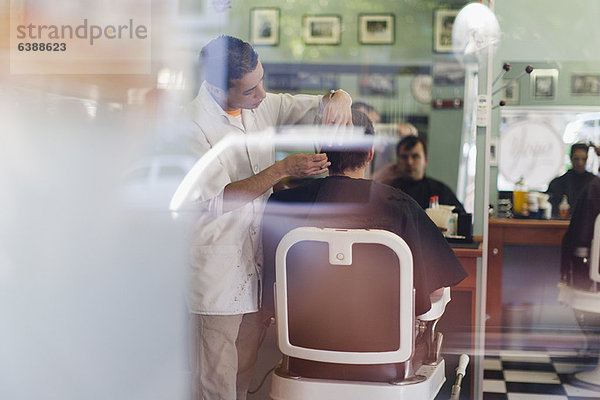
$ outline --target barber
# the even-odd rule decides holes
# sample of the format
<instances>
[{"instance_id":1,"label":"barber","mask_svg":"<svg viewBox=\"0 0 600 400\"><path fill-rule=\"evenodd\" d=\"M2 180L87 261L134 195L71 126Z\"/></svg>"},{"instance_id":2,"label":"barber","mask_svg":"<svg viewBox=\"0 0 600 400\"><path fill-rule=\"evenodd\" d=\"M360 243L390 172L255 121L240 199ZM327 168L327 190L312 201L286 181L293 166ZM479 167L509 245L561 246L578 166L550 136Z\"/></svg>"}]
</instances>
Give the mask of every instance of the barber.
<instances>
[{"instance_id":1,"label":"barber","mask_svg":"<svg viewBox=\"0 0 600 400\"><path fill-rule=\"evenodd\" d=\"M239 151L233 151L230 157L219 157L208 176L198 188L197 206L202 212L193 238L187 297L191 320L193 346L191 360L194 399L245 399L259 347L269 323L269 316L259 311L261 292L262 260L260 225L264 205L276 183L286 176L303 177L325 173L330 164L325 154L295 154L275 163L273 147L247 144ZM187 110L193 125L193 150L200 158L227 135L251 136L270 127L293 124L312 124L320 113L324 124L351 125L351 97L342 90L332 91L323 96L266 93L263 84L264 71L256 51L247 43L231 36L220 36L206 45L200 55L204 79L198 94Z\"/></svg>"}]
</instances>

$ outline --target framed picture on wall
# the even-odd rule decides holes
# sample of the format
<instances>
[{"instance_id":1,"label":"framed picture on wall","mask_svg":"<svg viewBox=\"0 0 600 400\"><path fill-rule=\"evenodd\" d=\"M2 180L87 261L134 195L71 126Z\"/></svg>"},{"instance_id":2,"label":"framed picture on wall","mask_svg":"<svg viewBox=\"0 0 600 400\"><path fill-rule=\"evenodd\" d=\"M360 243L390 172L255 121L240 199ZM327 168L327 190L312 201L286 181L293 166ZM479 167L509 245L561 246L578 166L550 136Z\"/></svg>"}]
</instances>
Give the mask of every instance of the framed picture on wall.
<instances>
[{"instance_id":1,"label":"framed picture on wall","mask_svg":"<svg viewBox=\"0 0 600 400\"><path fill-rule=\"evenodd\" d=\"M433 50L440 53L451 52L452 50L452 30L454 22L459 10L442 9L434 10L433 35Z\"/></svg>"},{"instance_id":2,"label":"framed picture on wall","mask_svg":"<svg viewBox=\"0 0 600 400\"><path fill-rule=\"evenodd\" d=\"M250 12L250 40L253 45L267 45L274 46L279 44L279 30L280 10L277 8L253 8Z\"/></svg>"},{"instance_id":3,"label":"framed picture on wall","mask_svg":"<svg viewBox=\"0 0 600 400\"><path fill-rule=\"evenodd\" d=\"M435 86L463 86L465 81L465 68L457 62L451 61L438 61L433 64L432 72L433 74L433 82Z\"/></svg>"},{"instance_id":4,"label":"framed picture on wall","mask_svg":"<svg viewBox=\"0 0 600 400\"><path fill-rule=\"evenodd\" d=\"M395 27L394 29L395 17L393 14L360 14L358 17L359 43L364 44L393 44L395 39Z\"/></svg>"},{"instance_id":5,"label":"framed picture on wall","mask_svg":"<svg viewBox=\"0 0 600 400\"><path fill-rule=\"evenodd\" d=\"M558 70L554 69L534 69L531 74L531 88L532 98L535 100L550 100L555 99L558 74Z\"/></svg>"},{"instance_id":6,"label":"framed picture on wall","mask_svg":"<svg viewBox=\"0 0 600 400\"><path fill-rule=\"evenodd\" d=\"M571 94L576 95L583 95L600 96L600 74L573 74L571 78Z\"/></svg>"},{"instance_id":7,"label":"framed picture on wall","mask_svg":"<svg viewBox=\"0 0 600 400\"><path fill-rule=\"evenodd\" d=\"M513 81L505 87L502 91L502 100L504 100L507 105L512 105L519 104L519 81Z\"/></svg>"},{"instance_id":8,"label":"framed picture on wall","mask_svg":"<svg viewBox=\"0 0 600 400\"><path fill-rule=\"evenodd\" d=\"M377 95L386 96L394 96L396 93L395 76L391 74L364 74L359 79L359 88L361 96Z\"/></svg>"},{"instance_id":9,"label":"framed picture on wall","mask_svg":"<svg viewBox=\"0 0 600 400\"><path fill-rule=\"evenodd\" d=\"M341 17L338 15L305 15L303 18L303 32L304 42L307 44L336 45L341 43Z\"/></svg>"}]
</instances>

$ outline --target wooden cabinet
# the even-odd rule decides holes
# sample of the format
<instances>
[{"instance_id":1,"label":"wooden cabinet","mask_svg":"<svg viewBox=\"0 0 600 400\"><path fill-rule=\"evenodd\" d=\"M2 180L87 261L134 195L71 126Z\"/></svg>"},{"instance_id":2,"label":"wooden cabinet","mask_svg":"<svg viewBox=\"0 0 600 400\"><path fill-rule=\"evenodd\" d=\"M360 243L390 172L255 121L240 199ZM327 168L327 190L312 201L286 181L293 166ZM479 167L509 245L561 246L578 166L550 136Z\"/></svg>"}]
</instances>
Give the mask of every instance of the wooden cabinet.
<instances>
[{"instance_id":1,"label":"wooden cabinet","mask_svg":"<svg viewBox=\"0 0 600 400\"><path fill-rule=\"evenodd\" d=\"M510 219L490 218L489 226L488 260L486 310L489 317L486 326L488 332L499 332L502 325L502 284L503 252L505 244L526 245L559 246L569 224L569 220L545 220L523 219Z\"/></svg>"},{"instance_id":2,"label":"wooden cabinet","mask_svg":"<svg viewBox=\"0 0 600 400\"><path fill-rule=\"evenodd\" d=\"M471 320L471 327L475 326L476 284L477 262L477 259L481 257L482 253L481 243L479 243L479 247L475 249L459 248L453 248L454 251L457 257L469 275L456 286L452 288L452 291L462 292L466 292L470 294L472 304L470 312Z\"/></svg>"}]
</instances>

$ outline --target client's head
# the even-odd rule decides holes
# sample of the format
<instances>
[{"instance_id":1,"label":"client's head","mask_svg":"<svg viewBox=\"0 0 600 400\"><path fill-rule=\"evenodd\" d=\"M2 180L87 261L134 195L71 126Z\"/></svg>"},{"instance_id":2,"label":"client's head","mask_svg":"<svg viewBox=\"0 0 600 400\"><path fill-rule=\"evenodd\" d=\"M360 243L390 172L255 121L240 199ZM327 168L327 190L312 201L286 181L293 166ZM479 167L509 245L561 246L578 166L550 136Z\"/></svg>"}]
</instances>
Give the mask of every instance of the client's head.
<instances>
[{"instance_id":1,"label":"client's head","mask_svg":"<svg viewBox=\"0 0 600 400\"><path fill-rule=\"evenodd\" d=\"M364 175L364 170L372 158L373 154L372 141L366 141L362 140L353 141L346 144L327 146L322 147L322 151L326 153L328 159L331 163L329 170L330 175L347 175L350 173L362 172ZM374 131L373 124L366 114L360 111L352 110L352 122L355 127L364 127L364 133L368 135L373 135Z\"/></svg>"},{"instance_id":2,"label":"client's head","mask_svg":"<svg viewBox=\"0 0 600 400\"><path fill-rule=\"evenodd\" d=\"M407 136L400 141L397 146L397 159L396 170L399 174L401 178L411 181L419 181L423 179L425 175L425 170L428 163L427 149L427 145L422 137L414 136Z\"/></svg>"}]
</instances>

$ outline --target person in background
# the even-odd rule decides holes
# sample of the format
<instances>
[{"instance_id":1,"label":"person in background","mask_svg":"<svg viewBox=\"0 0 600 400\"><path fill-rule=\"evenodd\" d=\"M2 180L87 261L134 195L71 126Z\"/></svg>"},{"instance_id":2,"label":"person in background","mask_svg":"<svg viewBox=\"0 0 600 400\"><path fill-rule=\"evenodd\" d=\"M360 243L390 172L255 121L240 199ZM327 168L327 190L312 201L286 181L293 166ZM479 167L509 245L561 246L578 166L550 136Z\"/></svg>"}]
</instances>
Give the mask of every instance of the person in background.
<instances>
[{"instance_id":1,"label":"person in background","mask_svg":"<svg viewBox=\"0 0 600 400\"><path fill-rule=\"evenodd\" d=\"M567 231L562 239L561 248L561 281L577 289L586 291L597 292L594 282L590 279L590 258L589 254L594 233L594 227L596 218L600 212L600 178L594 176L582 190L575 205ZM600 324L600 318L598 314L580 310L574 308L573 312L580 327L587 337L587 345L589 349L598 348L598 339L597 328Z\"/></svg>"},{"instance_id":2,"label":"person in background","mask_svg":"<svg viewBox=\"0 0 600 400\"><path fill-rule=\"evenodd\" d=\"M376 142L374 159L372 163L372 168L373 174L371 174L374 179L377 173L381 174L385 174L385 171L393 171L395 165L397 160L396 149L398 142L407 136L418 136L418 130L413 124L407 123L397 123L395 126L395 130L391 132L390 136L382 138L381 142Z\"/></svg>"},{"instance_id":3,"label":"person in background","mask_svg":"<svg viewBox=\"0 0 600 400\"><path fill-rule=\"evenodd\" d=\"M371 177L371 172L388 169L392 167L396 161L396 153L395 149L398 141L407 136L418 136L418 130L413 124L407 123L398 123L393 126L394 130L389 132L391 136L384 135L381 141L375 143L375 154L372 162L370 171L367 171L367 175ZM362 112L366 114L372 122L373 126L377 124L381 121L381 117L375 108L364 102L356 102L352 104L352 110Z\"/></svg>"},{"instance_id":4,"label":"person in background","mask_svg":"<svg viewBox=\"0 0 600 400\"><path fill-rule=\"evenodd\" d=\"M352 110L362 112L368 116L374 126L381 122L381 117L379 113L375 108L368 104L363 102L354 102L352 105ZM399 140L407 136L413 135L418 137L418 130L414 125L410 123L406 123L402 122L396 124L396 131Z\"/></svg>"},{"instance_id":5,"label":"person in background","mask_svg":"<svg viewBox=\"0 0 600 400\"><path fill-rule=\"evenodd\" d=\"M191 317L191 346L192 391L194 400L242 400L246 397L258 351L271 317L258 311L261 299L262 259L260 225L264 205L276 183L286 176L304 177L324 173L329 165L326 154L294 154L278 162L274 162L274 147L267 145L255 146L245 139L270 127L300 123L311 124L320 113L325 124L351 125L351 97L342 90L332 91L324 96L277 94L266 93L263 87L263 68L251 44L230 36L219 36L202 49L200 56L205 79L197 96L187 109L193 133L192 149L201 158L226 137L238 136L243 144L219 156L209 167L202 180L194 189L196 198L192 206L200 213L193 232L186 299Z\"/></svg>"},{"instance_id":6,"label":"person in background","mask_svg":"<svg viewBox=\"0 0 600 400\"><path fill-rule=\"evenodd\" d=\"M359 111L367 115L373 125L378 124L381 120L380 114L377 112L375 108L368 104L363 102L354 102L351 107L352 111Z\"/></svg>"},{"instance_id":7,"label":"person in background","mask_svg":"<svg viewBox=\"0 0 600 400\"><path fill-rule=\"evenodd\" d=\"M583 188L593 179L595 175L585 170L585 167L587 162L589 146L584 143L576 143L571 146L570 157L572 168L561 176L553 179L548 186L547 192L549 195L549 200L552 206L552 212L553 216L558 217L559 205L564 195L565 195L572 211Z\"/></svg>"},{"instance_id":8,"label":"person in background","mask_svg":"<svg viewBox=\"0 0 600 400\"><path fill-rule=\"evenodd\" d=\"M574 255L578 247L590 248L593 236L595 219L600 212L600 178L594 176L585 186L580 193L579 199L574 208L568 229L562 240L561 251L561 276L562 280L579 288L588 290L591 285L589 277L589 265L580 261L575 263Z\"/></svg>"},{"instance_id":9,"label":"person in background","mask_svg":"<svg viewBox=\"0 0 600 400\"><path fill-rule=\"evenodd\" d=\"M394 187L400 189L412 197L424 209L428 208L431 196L438 196L439 204L454 205L457 209L459 213L465 213L464 207L456 197L453 191L445 184L437 180L430 178L425 175L425 170L428 162L427 153L427 146L425 142L421 137L415 136L407 136L398 143L397 148L397 162L384 170L377 171L374 175L373 179L377 181Z\"/></svg>"},{"instance_id":10,"label":"person in background","mask_svg":"<svg viewBox=\"0 0 600 400\"><path fill-rule=\"evenodd\" d=\"M408 136L419 136L418 130L417 129L413 124L404 122L405 123L398 123L397 126L397 130L398 136L400 140Z\"/></svg>"}]
</instances>

